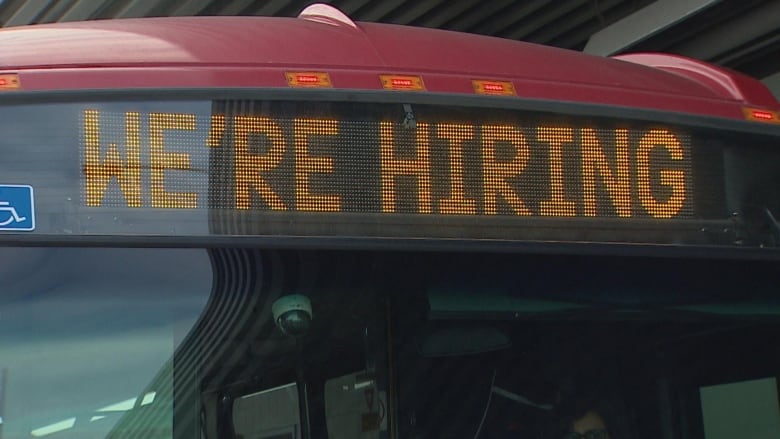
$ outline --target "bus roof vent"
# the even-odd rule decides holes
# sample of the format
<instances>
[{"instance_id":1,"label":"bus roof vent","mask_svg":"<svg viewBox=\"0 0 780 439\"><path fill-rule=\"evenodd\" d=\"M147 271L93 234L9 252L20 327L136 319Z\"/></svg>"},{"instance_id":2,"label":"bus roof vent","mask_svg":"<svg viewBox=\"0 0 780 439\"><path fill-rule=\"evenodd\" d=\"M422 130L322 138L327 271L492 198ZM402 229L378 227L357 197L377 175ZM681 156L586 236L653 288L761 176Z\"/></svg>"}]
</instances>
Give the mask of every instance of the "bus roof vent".
<instances>
[{"instance_id":1,"label":"bus roof vent","mask_svg":"<svg viewBox=\"0 0 780 439\"><path fill-rule=\"evenodd\" d=\"M297 17L300 18L312 21L338 26L345 25L357 29L357 26L348 16L338 9L328 4L316 3L305 8Z\"/></svg>"}]
</instances>

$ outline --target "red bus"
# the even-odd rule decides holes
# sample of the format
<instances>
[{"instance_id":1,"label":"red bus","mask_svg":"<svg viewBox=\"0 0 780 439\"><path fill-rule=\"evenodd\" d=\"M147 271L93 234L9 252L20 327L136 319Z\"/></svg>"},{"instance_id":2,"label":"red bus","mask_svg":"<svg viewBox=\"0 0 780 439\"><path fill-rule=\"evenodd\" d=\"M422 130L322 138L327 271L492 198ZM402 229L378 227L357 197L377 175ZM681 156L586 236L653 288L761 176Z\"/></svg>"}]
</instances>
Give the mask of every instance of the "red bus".
<instances>
[{"instance_id":1,"label":"red bus","mask_svg":"<svg viewBox=\"0 0 780 439\"><path fill-rule=\"evenodd\" d=\"M38 25L0 30L0 262L0 426L3 439L30 438L611 438L714 439L724 437L776 438L780 433L779 385L780 289L780 105L760 82L720 67L673 55L637 54L608 59L513 41L427 29L354 22L330 6L314 5L295 18L208 17L131 19Z\"/></svg>"}]
</instances>

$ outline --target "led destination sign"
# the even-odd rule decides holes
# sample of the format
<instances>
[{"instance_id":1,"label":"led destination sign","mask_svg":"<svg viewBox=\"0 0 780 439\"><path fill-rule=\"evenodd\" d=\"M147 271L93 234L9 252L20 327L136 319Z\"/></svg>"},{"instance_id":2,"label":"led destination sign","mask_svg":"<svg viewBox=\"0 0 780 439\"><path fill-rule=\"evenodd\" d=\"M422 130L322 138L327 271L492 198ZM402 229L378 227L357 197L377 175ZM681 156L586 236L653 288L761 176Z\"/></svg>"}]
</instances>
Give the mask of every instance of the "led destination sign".
<instances>
[{"instance_id":1,"label":"led destination sign","mask_svg":"<svg viewBox=\"0 0 780 439\"><path fill-rule=\"evenodd\" d=\"M614 218L681 219L694 217L691 141L687 134L666 127L606 126L573 122L541 122L519 116L514 119L491 120L482 115L449 117L445 114L419 115L416 127L407 127L392 118L342 112L307 114L295 111L248 114L221 112L206 116L197 114L129 111L120 113L91 109L83 110L83 131L81 148L83 205L94 209L211 209L215 211L313 213L336 215L340 213L530 217L610 217Z\"/></svg>"}]
</instances>

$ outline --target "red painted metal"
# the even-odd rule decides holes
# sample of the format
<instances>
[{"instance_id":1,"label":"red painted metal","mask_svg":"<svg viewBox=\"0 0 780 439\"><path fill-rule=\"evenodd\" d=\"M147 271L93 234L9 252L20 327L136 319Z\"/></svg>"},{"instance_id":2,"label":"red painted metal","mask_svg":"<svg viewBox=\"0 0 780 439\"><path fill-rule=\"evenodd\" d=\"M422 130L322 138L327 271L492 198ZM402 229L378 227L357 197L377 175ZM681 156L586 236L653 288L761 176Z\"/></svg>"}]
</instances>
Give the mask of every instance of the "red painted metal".
<instances>
[{"instance_id":1,"label":"red painted metal","mask_svg":"<svg viewBox=\"0 0 780 439\"><path fill-rule=\"evenodd\" d=\"M0 73L18 73L24 90L247 87L288 87L285 71L315 71L327 73L335 89L382 90L381 74L421 76L427 93L475 93L472 80L511 81L519 98L567 101L669 111L744 120L743 106L778 111L780 105L760 82L736 73L683 58L654 55L624 56L617 60L591 56L576 52L496 38L428 29L369 23L353 23L312 10L301 18L245 17L191 17L112 20L39 25L0 29Z\"/></svg>"},{"instance_id":2,"label":"red painted metal","mask_svg":"<svg viewBox=\"0 0 780 439\"><path fill-rule=\"evenodd\" d=\"M738 72L696 60L677 55L654 53L641 53L616 56L615 58L664 70L693 80L708 87L714 92L727 99L734 99L753 105L770 107L777 106L777 102L762 83L752 78Z\"/></svg>"}]
</instances>

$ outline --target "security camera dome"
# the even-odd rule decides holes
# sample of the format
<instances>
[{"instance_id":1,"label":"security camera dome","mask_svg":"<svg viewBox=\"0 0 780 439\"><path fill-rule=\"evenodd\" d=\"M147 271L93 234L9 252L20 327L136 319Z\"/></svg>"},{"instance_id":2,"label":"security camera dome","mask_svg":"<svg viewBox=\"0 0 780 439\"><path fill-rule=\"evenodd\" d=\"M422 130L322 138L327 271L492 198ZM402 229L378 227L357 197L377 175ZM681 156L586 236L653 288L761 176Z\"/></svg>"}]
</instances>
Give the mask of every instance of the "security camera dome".
<instances>
[{"instance_id":1,"label":"security camera dome","mask_svg":"<svg viewBox=\"0 0 780 439\"><path fill-rule=\"evenodd\" d=\"M272 306L272 311L275 323L280 329L285 334L297 337L301 336L307 333L311 325L312 317L312 310L311 303L308 297L301 295L287 295L281 297L274 302Z\"/></svg>"}]
</instances>

